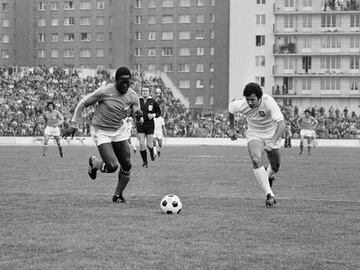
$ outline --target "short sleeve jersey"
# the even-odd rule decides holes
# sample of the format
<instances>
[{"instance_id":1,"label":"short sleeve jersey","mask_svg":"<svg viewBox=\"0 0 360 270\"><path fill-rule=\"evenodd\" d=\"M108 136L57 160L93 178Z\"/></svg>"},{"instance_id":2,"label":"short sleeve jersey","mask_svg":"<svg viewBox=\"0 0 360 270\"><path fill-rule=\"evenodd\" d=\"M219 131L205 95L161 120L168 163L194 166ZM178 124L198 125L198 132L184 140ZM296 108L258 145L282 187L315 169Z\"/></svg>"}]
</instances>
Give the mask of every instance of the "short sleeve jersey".
<instances>
[{"instance_id":1,"label":"short sleeve jersey","mask_svg":"<svg viewBox=\"0 0 360 270\"><path fill-rule=\"evenodd\" d=\"M263 94L260 105L255 108L251 109L247 103L246 99L236 100L229 104L229 112L233 114L238 113L243 114L246 118L248 125L248 131L263 132L265 133L276 130L276 122L282 121L284 119L280 109L278 105L274 99L270 96L266 94Z\"/></svg>"},{"instance_id":2,"label":"short sleeve jersey","mask_svg":"<svg viewBox=\"0 0 360 270\"><path fill-rule=\"evenodd\" d=\"M60 122L63 118L60 113L59 111L55 110L51 111L53 112L47 111L45 112L43 116L47 121L47 126L52 127L57 127L59 124L59 120Z\"/></svg>"},{"instance_id":3,"label":"short sleeve jersey","mask_svg":"<svg viewBox=\"0 0 360 270\"><path fill-rule=\"evenodd\" d=\"M313 130L315 127L317 123L317 121L314 117L310 116L307 119L305 116L301 116L298 120L299 127L302 129L304 129Z\"/></svg>"},{"instance_id":4,"label":"short sleeve jersey","mask_svg":"<svg viewBox=\"0 0 360 270\"><path fill-rule=\"evenodd\" d=\"M162 127L165 125L164 118L160 116L158 118L154 118L155 127L154 132L154 133L158 134L162 134Z\"/></svg>"}]
</instances>

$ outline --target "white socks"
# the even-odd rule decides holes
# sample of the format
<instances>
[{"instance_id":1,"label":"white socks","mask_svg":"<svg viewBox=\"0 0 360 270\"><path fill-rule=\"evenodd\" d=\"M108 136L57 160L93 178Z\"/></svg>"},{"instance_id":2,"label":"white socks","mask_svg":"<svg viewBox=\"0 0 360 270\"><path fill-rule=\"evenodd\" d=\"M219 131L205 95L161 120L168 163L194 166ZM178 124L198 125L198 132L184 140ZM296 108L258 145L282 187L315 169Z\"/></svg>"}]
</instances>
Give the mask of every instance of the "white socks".
<instances>
[{"instance_id":1,"label":"white socks","mask_svg":"<svg viewBox=\"0 0 360 270\"><path fill-rule=\"evenodd\" d=\"M258 182L264 191L266 195L270 193L272 197L274 195L270 187L270 185L268 179L268 174L263 166L262 167L255 169L253 169L254 173L255 176Z\"/></svg>"}]
</instances>

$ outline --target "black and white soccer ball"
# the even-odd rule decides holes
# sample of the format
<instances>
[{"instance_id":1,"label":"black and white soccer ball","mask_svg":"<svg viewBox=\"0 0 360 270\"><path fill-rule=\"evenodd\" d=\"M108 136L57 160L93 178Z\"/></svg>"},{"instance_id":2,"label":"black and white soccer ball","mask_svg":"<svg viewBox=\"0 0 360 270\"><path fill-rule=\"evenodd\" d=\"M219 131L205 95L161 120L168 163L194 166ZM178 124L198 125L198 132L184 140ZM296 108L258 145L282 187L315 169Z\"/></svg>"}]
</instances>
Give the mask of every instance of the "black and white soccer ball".
<instances>
[{"instance_id":1,"label":"black and white soccer ball","mask_svg":"<svg viewBox=\"0 0 360 270\"><path fill-rule=\"evenodd\" d=\"M164 196L161 201L160 203L160 207L163 213L168 214L179 214L182 208L182 204L178 196L173 194L169 194L165 196Z\"/></svg>"}]
</instances>

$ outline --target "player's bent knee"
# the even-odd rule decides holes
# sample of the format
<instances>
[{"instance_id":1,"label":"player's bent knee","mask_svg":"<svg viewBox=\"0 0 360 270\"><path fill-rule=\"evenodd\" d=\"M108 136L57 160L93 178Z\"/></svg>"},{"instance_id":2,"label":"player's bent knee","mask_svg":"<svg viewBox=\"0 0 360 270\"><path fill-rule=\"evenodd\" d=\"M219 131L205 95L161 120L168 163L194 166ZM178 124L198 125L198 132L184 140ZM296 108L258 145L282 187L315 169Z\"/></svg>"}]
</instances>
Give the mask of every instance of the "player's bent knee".
<instances>
[{"instance_id":1,"label":"player's bent knee","mask_svg":"<svg viewBox=\"0 0 360 270\"><path fill-rule=\"evenodd\" d=\"M263 165L262 163L262 159L257 157L252 157L252 161L254 168L259 168Z\"/></svg>"},{"instance_id":2,"label":"player's bent knee","mask_svg":"<svg viewBox=\"0 0 360 270\"><path fill-rule=\"evenodd\" d=\"M118 168L119 167L118 164L114 163L106 163L105 166L105 171L109 173L111 173L115 172Z\"/></svg>"}]
</instances>

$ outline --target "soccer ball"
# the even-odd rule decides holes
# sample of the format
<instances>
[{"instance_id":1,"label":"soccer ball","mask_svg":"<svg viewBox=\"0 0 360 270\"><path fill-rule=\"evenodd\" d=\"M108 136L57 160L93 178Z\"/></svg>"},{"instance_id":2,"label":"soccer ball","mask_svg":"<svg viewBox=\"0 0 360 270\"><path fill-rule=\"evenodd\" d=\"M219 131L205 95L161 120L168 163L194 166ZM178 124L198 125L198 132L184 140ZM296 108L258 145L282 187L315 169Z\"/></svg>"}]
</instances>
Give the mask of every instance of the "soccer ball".
<instances>
[{"instance_id":1,"label":"soccer ball","mask_svg":"<svg viewBox=\"0 0 360 270\"><path fill-rule=\"evenodd\" d=\"M182 208L182 204L178 196L177 196L173 194L169 194L165 196L164 196L161 201L160 203L160 207L164 214L179 214Z\"/></svg>"}]
</instances>

